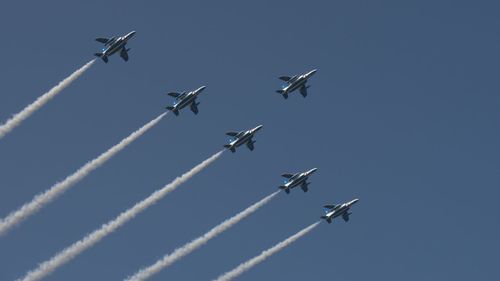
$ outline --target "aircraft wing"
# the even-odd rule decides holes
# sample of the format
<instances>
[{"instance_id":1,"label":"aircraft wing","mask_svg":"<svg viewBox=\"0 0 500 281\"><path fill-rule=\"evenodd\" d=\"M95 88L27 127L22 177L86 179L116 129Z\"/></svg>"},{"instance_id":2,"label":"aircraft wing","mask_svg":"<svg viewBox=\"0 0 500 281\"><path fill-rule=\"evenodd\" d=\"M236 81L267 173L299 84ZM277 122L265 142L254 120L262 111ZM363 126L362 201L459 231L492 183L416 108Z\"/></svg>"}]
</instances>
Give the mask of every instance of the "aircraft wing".
<instances>
[{"instance_id":1,"label":"aircraft wing","mask_svg":"<svg viewBox=\"0 0 500 281\"><path fill-rule=\"evenodd\" d=\"M287 82L292 79L290 78L292 77L286 76L282 76L280 77L279 78L279 79L284 81Z\"/></svg>"},{"instance_id":2,"label":"aircraft wing","mask_svg":"<svg viewBox=\"0 0 500 281\"><path fill-rule=\"evenodd\" d=\"M109 42L111 40L107 38L103 38L99 37L99 38L94 39L98 42L105 44Z\"/></svg>"},{"instance_id":3,"label":"aircraft wing","mask_svg":"<svg viewBox=\"0 0 500 281\"><path fill-rule=\"evenodd\" d=\"M167 94L172 97L177 98L181 95L180 94L175 92L171 92Z\"/></svg>"},{"instance_id":4,"label":"aircraft wing","mask_svg":"<svg viewBox=\"0 0 500 281\"><path fill-rule=\"evenodd\" d=\"M126 49L125 46L121 49L120 55L124 61L128 61L129 58L128 53L127 51L130 49Z\"/></svg>"},{"instance_id":5,"label":"aircraft wing","mask_svg":"<svg viewBox=\"0 0 500 281\"><path fill-rule=\"evenodd\" d=\"M294 175L295 174L285 173L281 175L282 177L287 178L288 178L288 179L293 177Z\"/></svg>"},{"instance_id":6,"label":"aircraft wing","mask_svg":"<svg viewBox=\"0 0 500 281\"><path fill-rule=\"evenodd\" d=\"M299 90L300 90L300 94L304 97L308 96L307 95L307 88L309 88L303 85Z\"/></svg>"},{"instance_id":7,"label":"aircraft wing","mask_svg":"<svg viewBox=\"0 0 500 281\"><path fill-rule=\"evenodd\" d=\"M333 205L324 205L324 208L330 209L331 210L335 208L337 206Z\"/></svg>"},{"instance_id":8,"label":"aircraft wing","mask_svg":"<svg viewBox=\"0 0 500 281\"><path fill-rule=\"evenodd\" d=\"M250 139L246 144L248 148L252 151L254 150L254 142Z\"/></svg>"},{"instance_id":9,"label":"aircraft wing","mask_svg":"<svg viewBox=\"0 0 500 281\"><path fill-rule=\"evenodd\" d=\"M240 132L230 131L231 132L227 132L226 135L233 137L237 136Z\"/></svg>"},{"instance_id":10,"label":"aircraft wing","mask_svg":"<svg viewBox=\"0 0 500 281\"><path fill-rule=\"evenodd\" d=\"M308 184L304 181L303 183L302 181L301 188L304 192L306 192L308 191Z\"/></svg>"},{"instance_id":11,"label":"aircraft wing","mask_svg":"<svg viewBox=\"0 0 500 281\"><path fill-rule=\"evenodd\" d=\"M198 106L197 108L198 103L195 102L197 101L193 101L191 104L190 108L191 110L194 114L198 114L199 110L198 112Z\"/></svg>"},{"instance_id":12,"label":"aircraft wing","mask_svg":"<svg viewBox=\"0 0 500 281\"><path fill-rule=\"evenodd\" d=\"M349 214L350 213L346 212L342 214L342 217L346 223L347 222L349 221Z\"/></svg>"}]
</instances>

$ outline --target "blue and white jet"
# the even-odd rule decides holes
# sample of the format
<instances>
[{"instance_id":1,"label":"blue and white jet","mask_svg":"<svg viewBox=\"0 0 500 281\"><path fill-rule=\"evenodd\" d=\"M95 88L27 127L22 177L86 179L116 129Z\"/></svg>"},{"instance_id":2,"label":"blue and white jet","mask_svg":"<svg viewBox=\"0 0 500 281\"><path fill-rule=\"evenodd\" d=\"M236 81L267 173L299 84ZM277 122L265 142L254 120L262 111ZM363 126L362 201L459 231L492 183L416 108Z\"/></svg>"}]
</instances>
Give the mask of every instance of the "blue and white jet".
<instances>
[{"instance_id":1,"label":"blue and white jet","mask_svg":"<svg viewBox=\"0 0 500 281\"><path fill-rule=\"evenodd\" d=\"M320 217L325 220L329 223L331 223L334 218L339 216L343 216L342 217L345 222L349 221L349 215L352 215L349 211L352 205L359 201L359 199L354 199L350 201L342 204L334 205L326 205L324 206L325 210L325 215Z\"/></svg>"},{"instance_id":2,"label":"blue and white jet","mask_svg":"<svg viewBox=\"0 0 500 281\"><path fill-rule=\"evenodd\" d=\"M177 116L179 115L179 110L189 105L191 110L194 114L198 114L199 111L197 106L201 103L196 101L196 99L201 92L206 88L206 86L202 86L197 89L193 91L180 93L172 92L168 93L168 94L176 99L173 105L174 106L168 106L165 108L171 111Z\"/></svg>"},{"instance_id":3,"label":"blue and white jet","mask_svg":"<svg viewBox=\"0 0 500 281\"><path fill-rule=\"evenodd\" d=\"M305 192L309 191L308 190L308 186L311 182L307 182L309 176L313 174L317 169L318 168L314 168L307 171L300 173L292 174L286 173L281 175L286 179L283 186L282 184L279 188L283 190L288 194L290 193L290 189L291 189L297 186L301 186L301 189Z\"/></svg>"},{"instance_id":4,"label":"blue and white jet","mask_svg":"<svg viewBox=\"0 0 500 281\"><path fill-rule=\"evenodd\" d=\"M257 142L253 140L253 138L256 132L260 130L263 126L264 125L260 125L256 127L245 131L235 132L234 131L228 132L225 134L232 137L229 144L224 145L224 147L228 149L232 152L236 152L236 148L244 144L246 144L249 150L253 151L254 149L254 143Z\"/></svg>"},{"instance_id":5,"label":"blue and white jet","mask_svg":"<svg viewBox=\"0 0 500 281\"><path fill-rule=\"evenodd\" d=\"M123 36L119 37L105 38L100 37L95 39L97 41L106 45L103 49L101 53L95 53L95 56L100 57L106 64L108 61L108 57L119 51L120 51L120 55L124 61L128 61L129 57L128 52L131 48L126 49L126 44L130 38L134 36L136 32L132 31L127 34Z\"/></svg>"},{"instance_id":6,"label":"blue and white jet","mask_svg":"<svg viewBox=\"0 0 500 281\"><path fill-rule=\"evenodd\" d=\"M305 98L307 95L307 89L311 86L306 86L306 84L309 78L313 76L317 71L316 69L315 69L301 75L296 75L292 77L286 76L282 76L278 78L286 82L282 89L275 91L280 94L286 99L287 99L289 94L294 91L298 89L299 89L301 95Z\"/></svg>"}]
</instances>

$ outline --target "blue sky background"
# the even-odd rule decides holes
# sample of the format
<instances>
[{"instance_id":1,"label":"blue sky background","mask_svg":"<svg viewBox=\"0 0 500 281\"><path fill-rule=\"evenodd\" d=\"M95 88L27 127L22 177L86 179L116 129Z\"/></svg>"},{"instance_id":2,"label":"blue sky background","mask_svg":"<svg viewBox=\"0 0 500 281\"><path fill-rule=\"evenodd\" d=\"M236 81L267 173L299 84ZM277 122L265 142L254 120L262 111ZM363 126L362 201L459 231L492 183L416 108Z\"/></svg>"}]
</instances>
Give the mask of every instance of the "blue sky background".
<instances>
[{"instance_id":1,"label":"blue sky background","mask_svg":"<svg viewBox=\"0 0 500 281\"><path fill-rule=\"evenodd\" d=\"M0 120L6 120L92 58L101 47L94 37L120 35L135 29L138 34L129 42L131 60L126 64L115 54L107 65L99 61L77 81L0 142L0 218L71 173L156 116L173 100L164 93L208 86L200 97L200 114L196 116L186 109L177 117L169 114L161 123L52 204L0 239L0 280L15 279L161 187L217 151L229 140L223 133L263 124L253 153L241 148L236 154L225 153L221 159L109 237L51 275L47 280L121 280L272 192L281 184L280 174L318 167L307 195L297 189L289 195L282 194L253 215L151 280L210 280L316 221L322 213L321 205L360 198L349 223L320 224L312 233L242 276L239 280L497 280L500 229L498 205L500 176L499 81L499 1L91 1L1 1L0 22L2 63L0 67ZM282 84L276 77L304 72L316 67L319 71L311 80L310 95L305 99L295 93L286 101L274 92Z\"/></svg>"}]
</instances>

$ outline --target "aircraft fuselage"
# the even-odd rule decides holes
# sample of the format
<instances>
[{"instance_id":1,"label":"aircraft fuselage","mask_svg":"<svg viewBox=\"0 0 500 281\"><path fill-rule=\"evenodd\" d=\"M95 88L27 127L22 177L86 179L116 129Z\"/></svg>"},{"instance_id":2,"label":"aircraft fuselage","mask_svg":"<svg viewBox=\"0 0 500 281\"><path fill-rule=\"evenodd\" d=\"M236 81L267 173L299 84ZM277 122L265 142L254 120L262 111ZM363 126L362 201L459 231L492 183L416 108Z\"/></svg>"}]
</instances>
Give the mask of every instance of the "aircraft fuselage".
<instances>
[{"instance_id":1,"label":"aircraft fuselage","mask_svg":"<svg viewBox=\"0 0 500 281\"><path fill-rule=\"evenodd\" d=\"M292 188L301 185L302 183L307 181L308 177L309 176L305 173L300 173L296 178L292 178L286 182L284 186L287 188L291 189Z\"/></svg>"},{"instance_id":2,"label":"aircraft fuselage","mask_svg":"<svg viewBox=\"0 0 500 281\"><path fill-rule=\"evenodd\" d=\"M103 55L108 56L110 56L119 51L124 47L127 42L128 41L126 41L120 37L119 39L118 39L109 46L102 51Z\"/></svg>"},{"instance_id":3,"label":"aircraft fuselage","mask_svg":"<svg viewBox=\"0 0 500 281\"><path fill-rule=\"evenodd\" d=\"M239 135L234 136L235 139L230 142L226 147L232 151L234 152L235 148L240 146L244 144L248 144L250 150L253 150L252 146L254 142L252 139L256 132L260 130L260 129L264 126L260 125L252 129L248 130L244 132Z\"/></svg>"},{"instance_id":4,"label":"aircraft fuselage","mask_svg":"<svg viewBox=\"0 0 500 281\"><path fill-rule=\"evenodd\" d=\"M179 110L189 105L194 102L197 96L198 95L193 92L190 93L185 96L187 97L185 97L178 102L174 104L174 106L175 110Z\"/></svg>"},{"instance_id":5,"label":"aircraft fuselage","mask_svg":"<svg viewBox=\"0 0 500 281\"><path fill-rule=\"evenodd\" d=\"M300 88L306 84L307 80L308 79L302 76L301 76L295 81L294 81L288 85L284 88L283 89L284 93L290 93Z\"/></svg>"},{"instance_id":6,"label":"aircraft fuselage","mask_svg":"<svg viewBox=\"0 0 500 281\"><path fill-rule=\"evenodd\" d=\"M230 146L233 147L238 147L250 141L254 134L251 132L247 131L240 137L239 137L231 142L230 141Z\"/></svg>"}]
</instances>

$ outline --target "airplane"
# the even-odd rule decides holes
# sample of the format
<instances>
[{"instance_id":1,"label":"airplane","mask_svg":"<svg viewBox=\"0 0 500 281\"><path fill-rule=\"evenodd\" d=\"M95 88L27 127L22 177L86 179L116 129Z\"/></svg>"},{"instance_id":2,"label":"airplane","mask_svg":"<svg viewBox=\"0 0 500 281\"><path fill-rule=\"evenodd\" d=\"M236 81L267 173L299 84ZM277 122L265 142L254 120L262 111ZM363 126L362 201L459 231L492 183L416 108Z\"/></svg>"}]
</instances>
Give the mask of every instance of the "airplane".
<instances>
[{"instance_id":1,"label":"airplane","mask_svg":"<svg viewBox=\"0 0 500 281\"><path fill-rule=\"evenodd\" d=\"M342 204L334 205L326 205L324 206L325 210L325 215L320 217L325 220L329 223L331 223L333 218L340 216L344 219L345 222L349 221L349 215L352 215L349 211L352 205L359 201L359 199L354 199L350 201Z\"/></svg>"},{"instance_id":2,"label":"airplane","mask_svg":"<svg viewBox=\"0 0 500 281\"><path fill-rule=\"evenodd\" d=\"M244 131L238 132L230 131L232 132L227 132L226 135L233 137L230 141L230 143L223 146L228 149L232 152L236 152L236 147L238 147L242 145L242 144L246 144L248 148L252 151L254 150L254 145L255 141L252 139L256 132L261 129L264 125L260 125L256 127L255 128Z\"/></svg>"},{"instance_id":3,"label":"airplane","mask_svg":"<svg viewBox=\"0 0 500 281\"><path fill-rule=\"evenodd\" d=\"M291 174L288 173L282 174L282 177L286 178L284 185L281 185L279 188L284 190L288 195L289 193L292 188L300 185L302 190L305 192L309 191L308 190L308 186L311 182L308 183L307 181L310 175L314 173L317 169L318 168L314 168L312 169L301 173Z\"/></svg>"},{"instance_id":4,"label":"airplane","mask_svg":"<svg viewBox=\"0 0 500 281\"><path fill-rule=\"evenodd\" d=\"M301 95L305 98L307 95L307 89L311 86L306 86L306 84L309 78L317 72L317 70L315 69L301 75L296 75L292 77L286 76L282 76L278 78L286 82L282 89L275 91L280 94L286 99L287 99L289 94L294 91L298 89L299 89Z\"/></svg>"},{"instance_id":5,"label":"airplane","mask_svg":"<svg viewBox=\"0 0 500 281\"><path fill-rule=\"evenodd\" d=\"M105 38L96 38L95 40L106 45L103 49L101 53L95 53L95 56L100 57L106 64L108 61L108 57L119 51L120 51L120 55L124 61L128 61L129 57L128 56L128 52L131 48L127 49L126 46L127 41L135 35L136 31L132 31L127 34L123 36L119 37Z\"/></svg>"},{"instance_id":6,"label":"airplane","mask_svg":"<svg viewBox=\"0 0 500 281\"><path fill-rule=\"evenodd\" d=\"M197 107L200 103L195 101L197 97L206 87L207 86L202 86L197 89L193 91L180 93L172 92L171 92L167 94L177 99L176 100L173 106L168 106L165 108L171 111L177 116L179 115L179 110L189 105L191 110L194 114L198 114L198 107Z\"/></svg>"}]
</instances>

